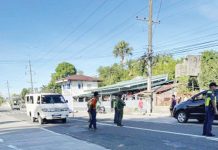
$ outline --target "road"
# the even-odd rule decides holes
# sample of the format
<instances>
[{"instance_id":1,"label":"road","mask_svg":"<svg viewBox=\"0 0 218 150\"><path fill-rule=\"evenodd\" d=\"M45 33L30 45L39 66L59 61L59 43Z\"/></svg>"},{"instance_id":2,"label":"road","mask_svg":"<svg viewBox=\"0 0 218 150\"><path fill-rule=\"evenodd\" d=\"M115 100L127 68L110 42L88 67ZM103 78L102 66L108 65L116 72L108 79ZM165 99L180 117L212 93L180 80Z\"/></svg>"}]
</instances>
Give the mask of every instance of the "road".
<instances>
[{"instance_id":1,"label":"road","mask_svg":"<svg viewBox=\"0 0 218 150\"><path fill-rule=\"evenodd\" d=\"M133 149L142 150L155 150L159 149L164 150L184 149L197 150L218 150L218 137L210 138L201 136L202 129L202 125L193 121L186 124L178 124L173 118L167 117L156 117L152 118L148 117L143 117L137 118L126 116L124 120L125 127L118 127L113 124L111 119L112 115L98 115L98 130L96 131L87 129L88 123L87 118L83 115L77 115L73 118L69 118L67 124L63 124L56 122L51 122L40 127L37 123L31 124L23 111L14 111L10 112L6 111L5 112L1 112L0 117L3 116L8 119L1 123L0 121L0 150L7 150L15 149L20 150L43 150L51 148L54 150L58 149L62 150L75 149L104 149L127 150ZM216 124L213 129L214 134L218 135L218 125ZM11 127L8 129L7 129L9 125Z\"/></svg>"}]
</instances>

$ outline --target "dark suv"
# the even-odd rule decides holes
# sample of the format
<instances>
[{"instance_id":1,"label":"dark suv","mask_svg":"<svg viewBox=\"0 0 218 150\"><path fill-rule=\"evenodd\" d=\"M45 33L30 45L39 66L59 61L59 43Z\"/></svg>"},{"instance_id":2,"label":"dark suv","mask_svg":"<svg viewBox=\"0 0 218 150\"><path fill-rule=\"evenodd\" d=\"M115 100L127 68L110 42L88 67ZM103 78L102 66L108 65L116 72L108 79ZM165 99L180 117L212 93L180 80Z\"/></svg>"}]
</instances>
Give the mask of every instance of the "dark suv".
<instances>
[{"instance_id":1,"label":"dark suv","mask_svg":"<svg viewBox=\"0 0 218 150\"><path fill-rule=\"evenodd\" d=\"M189 120L187 119L197 119L201 124L204 120L205 108L205 99L207 91L203 91L195 95L188 100L181 103L175 106L174 110L173 111L173 116L177 119L179 123L185 123ZM215 119L218 120L218 115L217 116L216 114ZM218 92L217 90L216 92ZM218 104L218 102L216 103ZM218 105L216 106L218 107Z\"/></svg>"}]
</instances>

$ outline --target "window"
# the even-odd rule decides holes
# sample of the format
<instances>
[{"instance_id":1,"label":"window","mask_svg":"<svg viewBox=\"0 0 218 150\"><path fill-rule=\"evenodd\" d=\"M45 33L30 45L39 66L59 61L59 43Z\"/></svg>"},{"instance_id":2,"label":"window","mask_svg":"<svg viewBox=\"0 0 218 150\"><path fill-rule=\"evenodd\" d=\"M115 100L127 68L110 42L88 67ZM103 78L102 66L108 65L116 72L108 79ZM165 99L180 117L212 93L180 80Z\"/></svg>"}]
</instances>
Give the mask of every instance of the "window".
<instances>
[{"instance_id":1,"label":"window","mask_svg":"<svg viewBox=\"0 0 218 150\"><path fill-rule=\"evenodd\" d=\"M82 84L78 83L78 89L81 89L81 85Z\"/></svg>"},{"instance_id":2,"label":"window","mask_svg":"<svg viewBox=\"0 0 218 150\"><path fill-rule=\"evenodd\" d=\"M30 104L34 104L34 100L33 96L30 96L29 102Z\"/></svg>"},{"instance_id":3,"label":"window","mask_svg":"<svg viewBox=\"0 0 218 150\"><path fill-rule=\"evenodd\" d=\"M205 100L206 96L206 92L203 92L199 94L192 98L192 99L196 101L201 100Z\"/></svg>"},{"instance_id":4,"label":"window","mask_svg":"<svg viewBox=\"0 0 218 150\"><path fill-rule=\"evenodd\" d=\"M27 96L26 99L26 103L29 103L29 96Z\"/></svg>"},{"instance_id":5,"label":"window","mask_svg":"<svg viewBox=\"0 0 218 150\"><path fill-rule=\"evenodd\" d=\"M59 95L46 95L42 96L42 104L48 104L61 103L65 103L65 98L64 100L63 96Z\"/></svg>"},{"instance_id":6,"label":"window","mask_svg":"<svg viewBox=\"0 0 218 150\"><path fill-rule=\"evenodd\" d=\"M37 104L40 104L40 101L41 99L39 95L37 99Z\"/></svg>"}]
</instances>

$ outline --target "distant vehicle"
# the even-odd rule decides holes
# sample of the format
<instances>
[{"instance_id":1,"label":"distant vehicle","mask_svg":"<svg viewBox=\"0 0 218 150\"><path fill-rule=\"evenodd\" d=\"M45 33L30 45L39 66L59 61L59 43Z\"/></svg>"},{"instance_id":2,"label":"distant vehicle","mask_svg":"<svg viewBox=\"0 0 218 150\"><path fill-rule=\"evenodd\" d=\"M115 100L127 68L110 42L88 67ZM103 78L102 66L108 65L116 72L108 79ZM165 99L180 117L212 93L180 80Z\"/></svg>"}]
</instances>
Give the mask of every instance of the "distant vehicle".
<instances>
[{"instance_id":1,"label":"distant vehicle","mask_svg":"<svg viewBox=\"0 0 218 150\"><path fill-rule=\"evenodd\" d=\"M11 109L14 110L20 110L21 108L20 104L21 100L21 98L17 97L12 97L10 104L11 105Z\"/></svg>"},{"instance_id":2,"label":"distant vehicle","mask_svg":"<svg viewBox=\"0 0 218 150\"><path fill-rule=\"evenodd\" d=\"M189 120L187 119L196 119L201 123L205 122L204 121L205 113L205 100L207 91L203 91L195 95L186 101L183 102L175 106L174 110L173 111L173 116L177 119L179 123L185 123ZM218 120L218 115L217 116L216 114L215 119ZM218 107L218 101L217 103L217 109Z\"/></svg>"},{"instance_id":3,"label":"distant vehicle","mask_svg":"<svg viewBox=\"0 0 218 150\"><path fill-rule=\"evenodd\" d=\"M67 103L62 95L58 94L50 93L43 93L39 94L32 94L26 95L25 99L26 103L26 110L27 114L30 118L32 122L35 122L37 118L39 124L42 124L46 122L46 120L60 120L64 123L66 123L67 118L69 114L69 109L67 105Z\"/></svg>"}]
</instances>

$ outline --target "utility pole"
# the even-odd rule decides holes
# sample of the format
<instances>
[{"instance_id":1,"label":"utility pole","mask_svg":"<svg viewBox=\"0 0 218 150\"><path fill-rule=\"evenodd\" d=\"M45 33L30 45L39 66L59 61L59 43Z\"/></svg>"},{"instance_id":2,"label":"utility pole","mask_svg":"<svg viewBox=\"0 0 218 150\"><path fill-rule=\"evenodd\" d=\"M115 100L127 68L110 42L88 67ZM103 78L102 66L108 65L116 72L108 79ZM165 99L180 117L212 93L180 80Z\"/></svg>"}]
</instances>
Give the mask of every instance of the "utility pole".
<instances>
[{"instance_id":1,"label":"utility pole","mask_svg":"<svg viewBox=\"0 0 218 150\"><path fill-rule=\"evenodd\" d=\"M152 49L152 30L153 22L152 18L153 20L152 16L153 6L153 1L151 0L149 0L149 12L148 27L148 42L147 57L148 57L147 60L147 65L148 65L147 67L148 71L147 86L147 92L151 92L152 76L152 52L153 54Z\"/></svg>"},{"instance_id":2,"label":"utility pole","mask_svg":"<svg viewBox=\"0 0 218 150\"><path fill-rule=\"evenodd\" d=\"M32 70L31 61L29 59L29 69L30 79L31 89L31 93L35 92L34 91L33 82L32 74Z\"/></svg>"},{"instance_id":3,"label":"utility pole","mask_svg":"<svg viewBox=\"0 0 218 150\"><path fill-rule=\"evenodd\" d=\"M11 100L10 91L9 82L7 80L7 84L8 96L9 102Z\"/></svg>"},{"instance_id":4,"label":"utility pole","mask_svg":"<svg viewBox=\"0 0 218 150\"><path fill-rule=\"evenodd\" d=\"M152 84L152 60L153 56L152 43L152 36L153 32L152 31L153 23L161 23L158 21L153 21L153 0L149 0L149 15L148 19L144 18L140 19L138 16L136 17L138 20L147 21L148 25L148 46L145 59L147 63L147 93L149 94L150 98L150 113L152 113L153 109L153 104L152 106L153 101Z\"/></svg>"}]
</instances>

